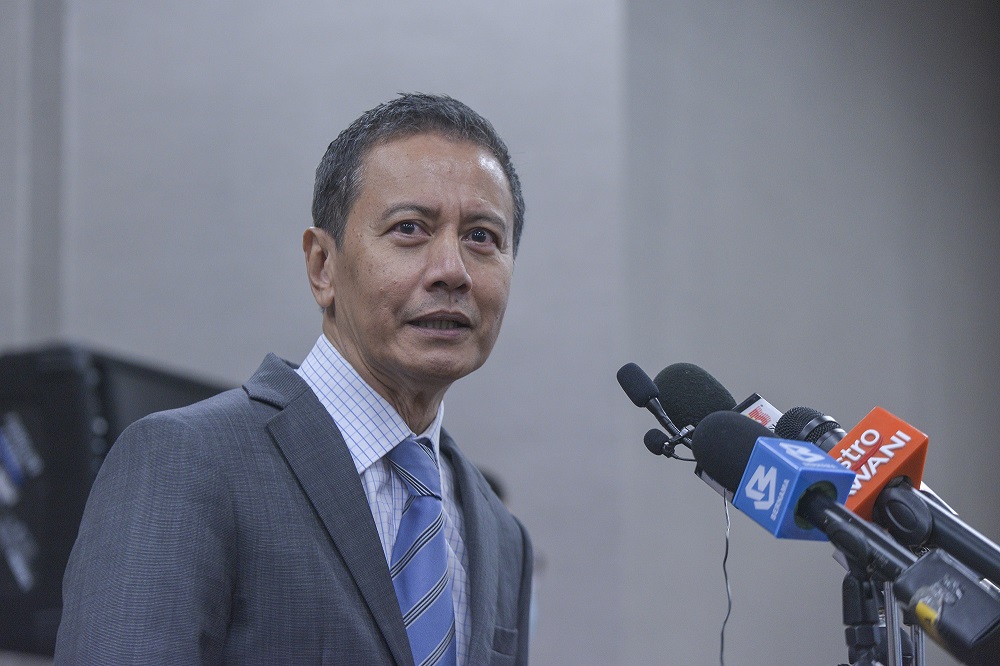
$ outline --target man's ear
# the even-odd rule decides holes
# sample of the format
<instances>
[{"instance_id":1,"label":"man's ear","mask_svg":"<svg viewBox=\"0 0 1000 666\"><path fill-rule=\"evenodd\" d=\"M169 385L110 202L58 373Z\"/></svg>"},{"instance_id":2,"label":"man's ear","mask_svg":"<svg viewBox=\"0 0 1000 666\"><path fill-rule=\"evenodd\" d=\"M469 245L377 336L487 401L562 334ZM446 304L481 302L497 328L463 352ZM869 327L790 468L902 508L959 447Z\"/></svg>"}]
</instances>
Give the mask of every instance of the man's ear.
<instances>
[{"instance_id":1,"label":"man's ear","mask_svg":"<svg viewBox=\"0 0 1000 666\"><path fill-rule=\"evenodd\" d=\"M334 284L333 277L337 252L335 241L329 233L319 227L310 227L304 231L302 242L307 274L314 297L321 309L332 312L332 307L334 303Z\"/></svg>"}]
</instances>

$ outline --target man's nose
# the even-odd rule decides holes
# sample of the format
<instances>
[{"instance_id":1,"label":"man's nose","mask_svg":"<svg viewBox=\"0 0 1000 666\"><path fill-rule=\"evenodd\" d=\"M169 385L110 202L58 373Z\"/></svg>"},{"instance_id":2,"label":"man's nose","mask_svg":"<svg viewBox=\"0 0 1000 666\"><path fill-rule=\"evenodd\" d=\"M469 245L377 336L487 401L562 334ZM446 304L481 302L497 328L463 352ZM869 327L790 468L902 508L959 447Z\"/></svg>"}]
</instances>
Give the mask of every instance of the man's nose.
<instances>
[{"instance_id":1,"label":"man's nose","mask_svg":"<svg viewBox=\"0 0 1000 666\"><path fill-rule=\"evenodd\" d=\"M472 285L472 279L467 269L464 253L460 237L439 237L434 240L430 249L426 271L426 278L429 288L447 289L449 291L468 291Z\"/></svg>"}]
</instances>

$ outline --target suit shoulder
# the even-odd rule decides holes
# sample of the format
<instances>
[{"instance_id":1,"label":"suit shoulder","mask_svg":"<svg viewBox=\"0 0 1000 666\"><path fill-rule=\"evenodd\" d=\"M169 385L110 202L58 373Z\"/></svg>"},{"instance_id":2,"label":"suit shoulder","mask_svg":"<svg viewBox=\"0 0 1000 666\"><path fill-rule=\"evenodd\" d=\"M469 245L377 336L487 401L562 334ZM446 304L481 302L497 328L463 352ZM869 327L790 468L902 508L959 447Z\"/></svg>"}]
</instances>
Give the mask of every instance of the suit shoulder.
<instances>
[{"instance_id":1,"label":"suit shoulder","mask_svg":"<svg viewBox=\"0 0 1000 666\"><path fill-rule=\"evenodd\" d=\"M120 438L126 440L138 437L145 438L154 435L193 433L226 424L251 421L256 410L242 388L228 390L187 406L151 413L137 420L125 428Z\"/></svg>"},{"instance_id":2,"label":"suit shoulder","mask_svg":"<svg viewBox=\"0 0 1000 666\"><path fill-rule=\"evenodd\" d=\"M187 406L153 413L140 419L124 430L132 436L140 432L158 432L163 430L196 432L203 431L215 432L259 426L304 392L309 391L308 384L298 376L293 365L269 353L258 369L242 387L231 389Z\"/></svg>"}]
</instances>

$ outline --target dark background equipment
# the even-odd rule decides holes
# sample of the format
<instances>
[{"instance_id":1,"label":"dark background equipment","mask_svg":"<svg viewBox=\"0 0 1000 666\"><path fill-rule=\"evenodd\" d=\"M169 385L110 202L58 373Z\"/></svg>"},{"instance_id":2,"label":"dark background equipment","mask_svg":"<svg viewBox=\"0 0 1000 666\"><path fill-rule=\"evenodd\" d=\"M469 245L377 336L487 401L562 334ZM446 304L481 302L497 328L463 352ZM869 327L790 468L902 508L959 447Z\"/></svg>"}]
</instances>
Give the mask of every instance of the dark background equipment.
<instances>
[{"instance_id":1,"label":"dark background equipment","mask_svg":"<svg viewBox=\"0 0 1000 666\"><path fill-rule=\"evenodd\" d=\"M0 649L52 655L60 616L62 576L76 535L89 490L110 446L128 424L150 413L183 406L211 396L227 388L71 345L57 345L44 348L10 352L0 356L0 565Z\"/></svg>"}]
</instances>

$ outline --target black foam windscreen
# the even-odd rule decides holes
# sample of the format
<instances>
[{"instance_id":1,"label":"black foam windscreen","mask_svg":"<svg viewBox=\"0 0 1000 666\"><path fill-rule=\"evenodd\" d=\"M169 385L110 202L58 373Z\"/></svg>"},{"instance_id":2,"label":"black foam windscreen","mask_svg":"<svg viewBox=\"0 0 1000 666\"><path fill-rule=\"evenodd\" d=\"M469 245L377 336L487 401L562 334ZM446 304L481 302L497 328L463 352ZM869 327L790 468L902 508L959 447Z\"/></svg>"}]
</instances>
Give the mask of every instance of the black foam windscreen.
<instances>
[{"instance_id":1,"label":"black foam windscreen","mask_svg":"<svg viewBox=\"0 0 1000 666\"><path fill-rule=\"evenodd\" d=\"M692 433L692 451L699 466L712 478L728 490L735 491L743 475L758 437L774 437L769 429L757 422L737 412L727 410L714 412L704 417Z\"/></svg>"},{"instance_id":2,"label":"black foam windscreen","mask_svg":"<svg viewBox=\"0 0 1000 666\"><path fill-rule=\"evenodd\" d=\"M661 402L668 417L681 429L689 425L696 426L707 415L717 411L730 410L736 405L736 401L727 389L710 374L699 366L688 363L675 363L663 369L654 380Z\"/></svg>"},{"instance_id":3,"label":"black foam windscreen","mask_svg":"<svg viewBox=\"0 0 1000 666\"><path fill-rule=\"evenodd\" d=\"M647 373L634 363L627 363L618 370L617 377L619 383L630 399L637 406L643 408L654 398L658 397L658 389Z\"/></svg>"},{"instance_id":4,"label":"black foam windscreen","mask_svg":"<svg viewBox=\"0 0 1000 666\"><path fill-rule=\"evenodd\" d=\"M656 455L663 455L669 438L665 433L657 429L651 429L644 435L644 443L647 449L652 453Z\"/></svg>"}]
</instances>

